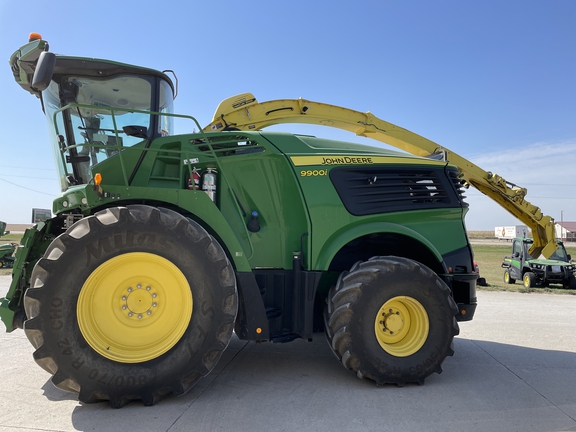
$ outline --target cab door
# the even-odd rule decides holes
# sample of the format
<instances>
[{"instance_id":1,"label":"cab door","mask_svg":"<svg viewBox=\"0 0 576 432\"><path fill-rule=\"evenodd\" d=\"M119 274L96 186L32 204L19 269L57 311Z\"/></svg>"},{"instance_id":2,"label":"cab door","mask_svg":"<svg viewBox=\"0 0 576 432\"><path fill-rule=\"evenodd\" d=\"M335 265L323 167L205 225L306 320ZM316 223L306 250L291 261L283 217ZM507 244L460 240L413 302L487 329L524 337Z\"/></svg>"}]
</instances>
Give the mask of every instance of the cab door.
<instances>
[{"instance_id":1,"label":"cab door","mask_svg":"<svg viewBox=\"0 0 576 432\"><path fill-rule=\"evenodd\" d=\"M523 242L519 240L514 240L513 243L512 253L511 260L511 266L509 270L510 276L514 279L518 280L522 279L522 271L524 256L525 252L523 246Z\"/></svg>"}]
</instances>

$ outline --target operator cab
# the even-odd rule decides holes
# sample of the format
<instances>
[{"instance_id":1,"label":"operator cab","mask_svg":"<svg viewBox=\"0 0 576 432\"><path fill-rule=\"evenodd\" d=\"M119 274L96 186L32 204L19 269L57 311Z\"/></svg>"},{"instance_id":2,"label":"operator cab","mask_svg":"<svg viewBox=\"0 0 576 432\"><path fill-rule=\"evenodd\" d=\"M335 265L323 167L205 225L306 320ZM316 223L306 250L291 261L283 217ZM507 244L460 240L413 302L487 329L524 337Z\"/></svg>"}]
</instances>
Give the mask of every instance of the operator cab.
<instances>
[{"instance_id":1,"label":"operator cab","mask_svg":"<svg viewBox=\"0 0 576 432\"><path fill-rule=\"evenodd\" d=\"M173 129L172 120L174 94L172 81L164 74L154 70L101 60L56 56L54 72L48 85L41 93L44 110L47 116L53 148L63 191L75 185L92 183L92 167L128 148L146 148L154 138L170 135Z\"/></svg>"},{"instance_id":2,"label":"operator cab","mask_svg":"<svg viewBox=\"0 0 576 432\"><path fill-rule=\"evenodd\" d=\"M524 258L529 260L530 256L528 252L533 243L533 239L529 238L518 238L513 240L513 258L526 257ZM572 259L571 255L567 253L563 241L557 240L558 247L554 252L548 259L570 263ZM542 254L538 259L546 259Z\"/></svg>"}]
</instances>

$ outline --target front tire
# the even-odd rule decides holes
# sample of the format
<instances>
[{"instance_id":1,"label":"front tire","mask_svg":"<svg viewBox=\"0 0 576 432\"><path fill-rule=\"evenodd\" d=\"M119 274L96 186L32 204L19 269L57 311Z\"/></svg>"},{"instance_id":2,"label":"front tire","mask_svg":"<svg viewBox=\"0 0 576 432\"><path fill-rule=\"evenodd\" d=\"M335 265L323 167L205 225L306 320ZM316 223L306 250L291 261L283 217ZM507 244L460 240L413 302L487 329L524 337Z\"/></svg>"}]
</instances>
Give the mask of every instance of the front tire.
<instances>
[{"instance_id":1,"label":"front tire","mask_svg":"<svg viewBox=\"0 0 576 432\"><path fill-rule=\"evenodd\" d=\"M563 283L563 288L565 289L576 290L576 279L574 275L573 274L569 276L567 281Z\"/></svg>"},{"instance_id":2,"label":"front tire","mask_svg":"<svg viewBox=\"0 0 576 432\"><path fill-rule=\"evenodd\" d=\"M380 385L388 383L402 385L412 382L422 384L425 378L434 372L440 373L442 363L447 356L453 355L453 339L459 332L455 316L458 310L447 285L429 268L415 261L398 257L377 257L358 263L348 272L343 273L336 284L330 291L325 312L326 333L328 341L334 353L344 366L360 378L368 378Z\"/></svg>"},{"instance_id":3,"label":"front tire","mask_svg":"<svg viewBox=\"0 0 576 432\"><path fill-rule=\"evenodd\" d=\"M112 407L120 407L132 400L142 400L145 405L152 405L170 393L183 394L214 367L229 342L237 309L236 284L233 269L220 245L198 224L173 211L138 205L108 209L81 220L53 241L35 267L31 277L31 286L26 293L24 304L28 320L24 326L26 335L36 349L34 357L38 364L53 375L52 382L60 389L79 393L79 401L86 402L109 400Z\"/></svg>"},{"instance_id":4,"label":"front tire","mask_svg":"<svg viewBox=\"0 0 576 432\"><path fill-rule=\"evenodd\" d=\"M536 275L532 272L525 272L523 276L523 284L526 289L528 289L535 286L536 284Z\"/></svg>"}]
</instances>

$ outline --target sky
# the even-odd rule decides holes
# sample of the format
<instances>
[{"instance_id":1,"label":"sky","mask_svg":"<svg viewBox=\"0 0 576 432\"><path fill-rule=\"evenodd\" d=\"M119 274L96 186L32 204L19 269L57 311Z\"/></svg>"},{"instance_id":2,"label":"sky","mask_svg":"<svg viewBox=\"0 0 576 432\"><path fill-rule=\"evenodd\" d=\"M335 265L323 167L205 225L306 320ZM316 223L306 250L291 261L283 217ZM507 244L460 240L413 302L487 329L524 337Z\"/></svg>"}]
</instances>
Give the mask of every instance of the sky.
<instances>
[{"instance_id":1,"label":"sky","mask_svg":"<svg viewBox=\"0 0 576 432\"><path fill-rule=\"evenodd\" d=\"M558 221L576 221L576 55L576 1L491 0L473 1L449 0L262 1L114 1L84 2L57 0L47 7L45 1L28 0L24 9L20 1L0 0L0 126L0 219L9 223L30 223L32 208L51 208L52 199L60 192L46 125L38 99L22 90L14 81L7 61L13 52L27 42L29 32L40 32L54 53L108 59L162 70L173 69L178 77L179 94L175 102L175 112L195 116L201 125L208 125L219 102L238 93L252 92L259 101L302 98L371 113L430 139L528 191L527 200ZM474 188L466 193L470 208L466 220L468 230L493 230L495 226L522 224ZM370 140L326 127L284 125L272 128L367 144Z\"/></svg>"}]
</instances>

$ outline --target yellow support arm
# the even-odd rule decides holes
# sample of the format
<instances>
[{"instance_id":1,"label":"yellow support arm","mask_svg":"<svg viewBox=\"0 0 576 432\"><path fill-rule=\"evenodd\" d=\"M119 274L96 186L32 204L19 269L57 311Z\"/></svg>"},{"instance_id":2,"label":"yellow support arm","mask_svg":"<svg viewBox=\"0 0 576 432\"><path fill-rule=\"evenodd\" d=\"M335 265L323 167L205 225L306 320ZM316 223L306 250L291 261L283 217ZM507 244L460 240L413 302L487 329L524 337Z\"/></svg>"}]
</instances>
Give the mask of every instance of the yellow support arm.
<instances>
[{"instance_id":1,"label":"yellow support arm","mask_svg":"<svg viewBox=\"0 0 576 432\"><path fill-rule=\"evenodd\" d=\"M521 221L531 228L534 242L528 253L535 258L543 254L546 258L550 257L557 247L554 230L554 219L543 214L539 208L525 200L527 190L507 181L500 176L484 170L466 159L426 138L378 118L369 112L365 113L337 106L301 99L276 100L259 103L251 93L245 93L226 99L220 103L210 124L205 127L203 131L242 130L260 130L276 124L296 123L322 125L346 130L360 136L368 137L395 147L414 155L425 157L441 154L444 160L458 167L462 174L467 186L471 185L489 197Z\"/></svg>"}]
</instances>

